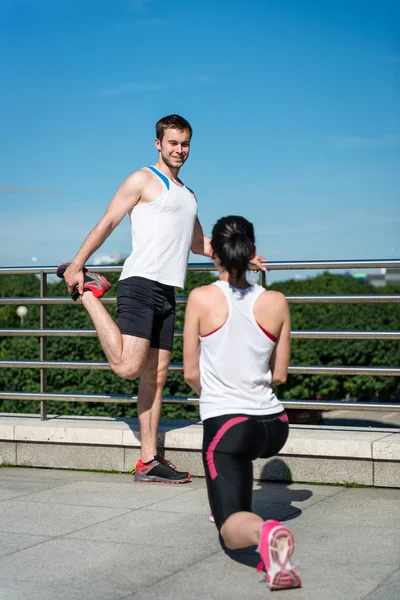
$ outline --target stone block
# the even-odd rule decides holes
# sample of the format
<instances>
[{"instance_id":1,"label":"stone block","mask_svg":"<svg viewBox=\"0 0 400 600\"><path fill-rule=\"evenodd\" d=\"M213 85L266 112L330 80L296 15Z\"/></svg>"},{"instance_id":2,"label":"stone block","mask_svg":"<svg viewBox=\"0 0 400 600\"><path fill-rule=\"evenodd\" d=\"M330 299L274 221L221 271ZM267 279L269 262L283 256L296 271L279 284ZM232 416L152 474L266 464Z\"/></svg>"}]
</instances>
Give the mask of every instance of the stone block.
<instances>
[{"instance_id":1,"label":"stone block","mask_svg":"<svg viewBox=\"0 0 400 600\"><path fill-rule=\"evenodd\" d=\"M120 471L124 470L124 447L89 446L64 444L34 443L18 443L17 456L17 462L18 466L30 466L75 469L115 470Z\"/></svg>"},{"instance_id":2,"label":"stone block","mask_svg":"<svg viewBox=\"0 0 400 600\"><path fill-rule=\"evenodd\" d=\"M17 461L16 443L12 441L0 441L0 465L16 465Z\"/></svg>"},{"instance_id":3,"label":"stone block","mask_svg":"<svg viewBox=\"0 0 400 600\"><path fill-rule=\"evenodd\" d=\"M337 483L341 484L352 483L367 485L373 485L373 464L371 460L357 460L296 456L292 456L278 455L278 456L264 461L260 460L255 461L254 466L255 478L262 480L331 483Z\"/></svg>"},{"instance_id":4,"label":"stone block","mask_svg":"<svg viewBox=\"0 0 400 600\"><path fill-rule=\"evenodd\" d=\"M400 434L392 434L386 436L380 440L375 441L373 444L373 460L395 460L400 461Z\"/></svg>"},{"instance_id":5,"label":"stone block","mask_svg":"<svg viewBox=\"0 0 400 600\"><path fill-rule=\"evenodd\" d=\"M380 487L385 487L400 488L400 461L374 461L374 485ZM399 499L400 501L400 494Z\"/></svg>"},{"instance_id":6,"label":"stone block","mask_svg":"<svg viewBox=\"0 0 400 600\"><path fill-rule=\"evenodd\" d=\"M14 440L14 424L5 422L4 423L4 419L2 423L0 420L0 441L10 441Z\"/></svg>"}]
</instances>

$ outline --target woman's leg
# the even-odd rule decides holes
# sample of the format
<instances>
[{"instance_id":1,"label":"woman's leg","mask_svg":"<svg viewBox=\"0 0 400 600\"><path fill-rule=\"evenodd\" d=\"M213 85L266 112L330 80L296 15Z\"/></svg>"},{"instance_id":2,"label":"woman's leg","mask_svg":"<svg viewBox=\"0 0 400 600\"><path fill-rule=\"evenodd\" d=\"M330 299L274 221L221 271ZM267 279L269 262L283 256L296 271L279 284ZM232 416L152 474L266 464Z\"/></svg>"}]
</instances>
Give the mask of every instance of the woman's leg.
<instances>
[{"instance_id":1,"label":"woman's leg","mask_svg":"<svg viewBox=\"0 0 400 600\"><path fill-rule=\"evenodd\" d=\"M260 537L262 526L264 522L256 513L241 511L230 516L221 527L220 533L226 547L231 550L235 550L241 548L245 548L251 546L258 546L260 541Z\"/></svg>"}]
</instances>

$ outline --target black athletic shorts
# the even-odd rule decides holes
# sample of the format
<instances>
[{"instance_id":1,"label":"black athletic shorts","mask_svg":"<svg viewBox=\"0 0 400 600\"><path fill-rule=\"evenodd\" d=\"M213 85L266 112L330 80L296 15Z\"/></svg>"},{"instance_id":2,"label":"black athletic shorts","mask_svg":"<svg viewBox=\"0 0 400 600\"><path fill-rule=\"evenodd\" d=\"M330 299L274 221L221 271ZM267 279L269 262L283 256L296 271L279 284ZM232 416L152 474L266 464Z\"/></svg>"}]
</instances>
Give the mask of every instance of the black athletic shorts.
<instances>
[{"instance_id":1,"label":"black athletic shorts","mask_svg":"<svg viewBox=\"0 0 400 600\"><path fill-rule=\"evenodd\" d=\"M175 315L175 298L174 287L141 277L133 276L119 281L117 293L118 319L118 325L122 334L130 335L150 340L150 347L168 350L172 349L173 342Z\"/></svg>"},{"instance_id":2,"label":"black athletic shorts","mask_svg":"<svg viewBox=\"0 0 400 600\"><path fill-rule=\"evenodd\" d=\"M203 423L204 430L203 437L203 461L206 477L208 495L211 511L214 517L217 528L220 529L229 516L240 511L252 511L253 468L252 461L258 458L268 458L277 454L285 444L289 431L288 418L285 411L273 415L253 416L242 414L230 414L207 419Z\"/></svg>"}]
</instances>

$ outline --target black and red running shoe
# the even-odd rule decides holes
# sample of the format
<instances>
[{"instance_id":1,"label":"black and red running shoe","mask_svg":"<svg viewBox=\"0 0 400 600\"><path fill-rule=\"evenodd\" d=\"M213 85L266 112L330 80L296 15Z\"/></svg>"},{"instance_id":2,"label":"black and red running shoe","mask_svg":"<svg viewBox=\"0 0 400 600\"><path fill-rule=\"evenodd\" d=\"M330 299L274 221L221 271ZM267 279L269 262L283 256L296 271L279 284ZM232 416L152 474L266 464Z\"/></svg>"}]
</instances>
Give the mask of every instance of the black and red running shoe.
<instances>
[{"instance_id":1,"label":"black and red running shoe","mask_svg":"<svg viewBox=\"0 0 400 600\"><path fill-rule=\"evenodd\" d=\"M101 298L111 288L111 284L107 280L105 277L97 273L90 272L83 266L84 280L84 291L91 291L96 298ZM64 274L66 270L71 263L67 262L61 264L57 269L56 273L59 278L64 278ZM75 302L80 296L78 289L76 285L71 295L72 298Z\"/></svg>"},{"instance_id":2,"label":"black and red running shoe","mask_svg":"<svg viewBox=\"0 0 400 600\"><path fill-rule=\"evenodd\" d=\"M177 471L175 466L169 461L158 455L156 455L152 461L145 463L140 458L135 467L134 482L156 482L174 484L182 484L190 481L191 477L188 472L181 472Z\"/></svg>"}]
</instances>

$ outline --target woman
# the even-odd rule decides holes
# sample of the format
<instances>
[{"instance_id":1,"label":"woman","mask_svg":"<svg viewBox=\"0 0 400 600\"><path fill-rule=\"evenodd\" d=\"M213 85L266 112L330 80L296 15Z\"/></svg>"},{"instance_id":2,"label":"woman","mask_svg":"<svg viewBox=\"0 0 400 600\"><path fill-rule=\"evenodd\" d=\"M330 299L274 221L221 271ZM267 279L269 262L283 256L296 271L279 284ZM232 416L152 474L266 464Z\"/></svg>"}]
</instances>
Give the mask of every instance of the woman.
<instances>
[{"instance_id":1,"label":"woman","mask_svg":"<svg viewBox=\"0 0 400 600\"><path fill-rule=\"evenodd\" d=\"M187 382L200 397L200 413L204 428L203 443L203 458L210 506L217 527L226 547L231 550L256 545L267 572L266 580L271 590L301 587L301 580L289 560L294 550L294 537L290 530L277 521L264 521L252 511L253 459L272 457L280 451L288 438L288 417L270 386L286 382L290 350L290 317L286 299L280 292L266 291L260 285L251 285L246 278L246 271L256 253L253 225L242 217L231 216L220 219L213 228L211 244L213 252L212 257L219 271L219 281L193 290L189 297L186 310L184 336L184 375Z\"/></svg>"}]
</instances>

